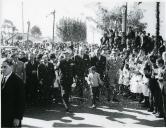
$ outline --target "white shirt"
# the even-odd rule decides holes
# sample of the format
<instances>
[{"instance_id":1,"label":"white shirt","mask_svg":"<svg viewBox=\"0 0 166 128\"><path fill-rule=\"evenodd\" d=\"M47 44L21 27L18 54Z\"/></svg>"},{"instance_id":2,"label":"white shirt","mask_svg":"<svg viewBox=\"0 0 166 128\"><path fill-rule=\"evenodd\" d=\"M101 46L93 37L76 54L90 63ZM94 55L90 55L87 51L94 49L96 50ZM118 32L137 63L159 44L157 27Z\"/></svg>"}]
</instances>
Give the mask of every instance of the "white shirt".
<instances>
[{"instance_id":1,"label":"white shirt","mask_svg":"<svg viewBox=\"0 0 166 128\"><path fill-rule=\"evenodd\" d=\"M95 72L93 75L93 73L89 73L88 78L88 79L89 82L87 83L91 84L92 87L96 87L99 86L100 79L100 75L99 74Z\"/></svg>"},{"instance_id":2,"label":"white shirt","mask_svg":"<svg viewBox=\"0 0 166 128\"><path fill-rule=\"evenodd\" d=\"M11 76L12 72L6 76L4 76L5 78L5 84L10 76Z\"/></svg>"},{"instance_id":3,"label":"white shirt","mask_svg":"<svg viewBox=\"0 0 166 128\"><path fill-rule=\"evenodd\" d=\"M12 72L6 76L3 76L3 78L2 78L3 81L3 78L5 77L4 84L2 87L3 90L5 88L5 84L10 76L11 76ZM2 81L1 81L2 82Z\"/></svg>"}]
</instances>

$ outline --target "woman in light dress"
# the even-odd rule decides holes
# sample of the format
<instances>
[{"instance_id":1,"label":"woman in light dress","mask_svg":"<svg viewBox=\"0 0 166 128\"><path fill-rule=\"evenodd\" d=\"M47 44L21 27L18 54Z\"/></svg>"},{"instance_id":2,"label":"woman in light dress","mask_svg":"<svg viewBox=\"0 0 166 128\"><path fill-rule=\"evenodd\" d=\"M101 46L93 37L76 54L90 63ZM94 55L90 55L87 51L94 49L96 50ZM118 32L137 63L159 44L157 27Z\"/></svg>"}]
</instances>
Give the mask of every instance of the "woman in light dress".
<instances>
[{"instance_id":1,"label":"woman in light dress","mask_svg":"<svg viewBox=\"0 0 166 128\"><path fill-rule=\"evenodd\" d=\"M131 74L130 69L128 64L127 62L124 66L123 70L122 74L123 72L123 79L124 91L127 92L123 95L128 95L129 93L130 82Z\"/></svg>"},{"instance_id":2,"label":"woman in light dress","mask_svg":"<svg viewBox=\"0 0 166 128\"><path fill-rule=\"evenodd\" d=\"M129 60L129 65L131 74L130 85L130 90L132 94L130 98L134 99L134 100L136 99L138 95L142 93L141 80L142 82L142 75L140 71L141 67L141 62L137 61L136 55L132 55Z\"/></svg>"}]
</instances>

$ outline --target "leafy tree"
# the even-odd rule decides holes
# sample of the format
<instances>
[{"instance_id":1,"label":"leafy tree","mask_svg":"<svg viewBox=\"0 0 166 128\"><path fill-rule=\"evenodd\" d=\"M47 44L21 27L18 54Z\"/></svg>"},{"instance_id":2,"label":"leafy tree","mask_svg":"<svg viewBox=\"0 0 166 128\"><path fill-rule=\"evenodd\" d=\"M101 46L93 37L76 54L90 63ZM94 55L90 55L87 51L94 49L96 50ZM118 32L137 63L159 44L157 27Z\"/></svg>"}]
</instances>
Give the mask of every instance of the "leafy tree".
<instances>
[{"instance_id":1,"label":"leafy tree","mask_svg":"<svg viewBox=\"0 0 166 128\"><path fill-rule=\"evenodd\" d=\"M5 35L11 36L13 34L17 31L18 31L18 30L14 24L11 20L5 19L1 27L2 29L2 33Z\"/></svg>"},{"instance_id":2,"label":"leafy tree","mask_svg":"<svg viewBox=\"0 0 166 128\"><path fill-rule=\"evenodd\" d=\"M86 27L85 23L81 22L81 21L69 18L62 18L59 22L59 24L57 26L57 32L58 36L62 39L62 41L66 42L67 41L71 41L75 42L84 41L86 40Z\"/></svg>"},{"instance_id":3,"label":"leafy tree","mask_svg":"<svg viewBox=\"0 0 166 128\"><path fill-rule=\"evenodd\" d=\"M97 17L97 24L98 22L97 27L98 27L103 30L107 30L108 28L112 29L116 29L121 30L122 18L122 13L121 11L122 9L123 8L118 6L111 10L108 9L104 7L100 4L98 4L98 8L96 13ZM144 30L145 29L147 24L145 23L141 23L140 21L143 17L143 10L142 10L138 8L138 4L139 3L135 4L132 10L128 11L127 21L127 25L140 30Z\"/></svg>"},{"instance_id":4,"label":"leafy tree","mask_svg":"<svg viewBox=\"0 0 166 128\"><path fill-rule=\"evenodd\" d=\"M97 27L103 30L105 30L109 28L113 29L118 28L120 28L121 23L122 19L121 11L120 7L115 7L115 8L111 10L107 10L109 9L102 7L99 3L98 8L96 15L97 13L97 22L101 24L96 25L98 26Z\"/></svg>"},{"instance_id":5,"label":"leafy tree","mask_svg":"<svg viewBox=\"0 0 166 128\"><path fill-rule=\"evenodd\" d=\"M130 26L134 28L137 28L139 30L144 30L146 27L147 23L143 23L139 21L144 17L143 12L143 10L139 9L137 3L136 3L133 8L129 13L128 11L128 15L127 20L128 18L127 22L128 26Z\"/></svg>"},{"instance_id":6,"label":"leafy tree","mask_svg":"<svg viewBox=\"0 0 166 128\"><path fill-rule=\"evenodd\" d=\"M38 37L42 35L42 33L39 27L35 25L36 26L33 26L31 30L31 34L35 36L36 37Z\"/></svg>"}]
</instances>

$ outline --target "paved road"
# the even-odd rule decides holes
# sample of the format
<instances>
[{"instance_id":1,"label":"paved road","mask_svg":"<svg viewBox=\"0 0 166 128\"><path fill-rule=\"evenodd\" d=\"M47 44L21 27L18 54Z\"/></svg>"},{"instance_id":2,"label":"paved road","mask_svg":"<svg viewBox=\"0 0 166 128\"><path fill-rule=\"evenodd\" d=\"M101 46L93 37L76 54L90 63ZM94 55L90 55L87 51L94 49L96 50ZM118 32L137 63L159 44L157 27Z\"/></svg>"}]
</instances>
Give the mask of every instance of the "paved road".
<instances>
[{"instance_id":1,"label":"paved road","mask_svg":"<svg viewBox=\"0 0 166 128\"><path fill-rule=\"evenodd\" d=\"M164 127L164 123L163 119L159 119L149 112L148 112L139 105L138 102L134 102L130 100L122 98L120 103L106 102L101 102L96 109L91 108L89 102L85 102L84 104L79 105L75 105L74 100L73 103L73 107L72 109L74 113L65 113L64 110L63 106L61 104L57 104L51 105L44 107L40 106L36 107L28 107L26 111L25 116L23 119L23 126L26 127L38 128L41 127L47 128L56 127L102 127L107 128L128 127L126 128L133 127L131 128L138 127Z\"/></svg>"}]
</instances>

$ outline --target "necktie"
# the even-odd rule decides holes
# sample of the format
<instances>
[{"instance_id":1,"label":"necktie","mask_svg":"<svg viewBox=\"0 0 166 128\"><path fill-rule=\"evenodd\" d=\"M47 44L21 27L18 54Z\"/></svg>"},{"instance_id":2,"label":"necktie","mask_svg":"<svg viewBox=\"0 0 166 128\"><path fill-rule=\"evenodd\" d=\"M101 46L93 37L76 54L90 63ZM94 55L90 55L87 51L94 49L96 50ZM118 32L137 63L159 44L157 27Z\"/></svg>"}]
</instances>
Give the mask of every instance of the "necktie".
<instances>
[{"instance_id":1,"label":"necktie","mask_svg":"<svg viewBox=\"0 0 166 128\"><path fill-rule=\"evenodd\" d=\"M5 86L5 82L6 78L5 75L2 79L1 84L2 90Z\"/></svg>"}]
</instances>

